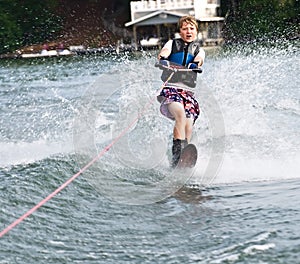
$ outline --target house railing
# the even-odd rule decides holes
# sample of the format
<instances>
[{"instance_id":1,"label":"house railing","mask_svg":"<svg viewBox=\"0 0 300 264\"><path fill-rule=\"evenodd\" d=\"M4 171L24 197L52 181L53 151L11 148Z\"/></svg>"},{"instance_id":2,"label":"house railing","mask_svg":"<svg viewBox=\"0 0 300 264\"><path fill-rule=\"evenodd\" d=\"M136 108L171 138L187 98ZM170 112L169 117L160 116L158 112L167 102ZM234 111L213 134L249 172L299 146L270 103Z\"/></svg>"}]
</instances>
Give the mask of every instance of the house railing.
<instances>
[{"instance_id":1,"label":"house railing","mask_svg":"<svg viewBox=\"0 0 300 264\"><path fill-rule=\"evenodd\" d=\"M151 0L147 1L145 0L141 0L143 1L139 1L131 2L131 10L134 12L142 12L147 11L164 9L167 10L177 9L184 8L193 8L194 4L194 0L156 0L158 1Z\"/></svg>"}]
</instances>

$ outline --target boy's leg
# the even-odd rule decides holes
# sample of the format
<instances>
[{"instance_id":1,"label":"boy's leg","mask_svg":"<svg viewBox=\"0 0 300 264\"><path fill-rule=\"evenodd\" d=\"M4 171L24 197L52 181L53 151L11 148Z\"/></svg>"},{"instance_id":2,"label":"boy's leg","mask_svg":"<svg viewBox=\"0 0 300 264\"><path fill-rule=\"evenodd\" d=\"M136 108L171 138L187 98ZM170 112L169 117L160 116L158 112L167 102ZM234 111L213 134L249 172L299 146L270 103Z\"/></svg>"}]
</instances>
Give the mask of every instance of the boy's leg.
<instances>
[{"instance_id":1,"label":"boy's leg","mask_svg":"<svg viewBox=\"0 0 300 264\"><path fill-rule=\"evenodd\" d=\"M173 138L176 139L180 139L184 140L186 138L185 131L186 121L186 117L184 108L182 104L178 102L173 102L168 105L168 109L169 111L175 119L175 123L173 133Z\"/></svg>"},{"instance_id":2,"label":"boy's leg","mask_svg":"<svg viewBox=\"0 0 300 264\"><path fill-rule=\"evenodd\" d=\"M182 149L187 145L187 140L173 139L172 154L172 159L171 166L172 168L176 167L179 161Z\"/></svg>"},{"instance_id":3,"label":"boy's leg","mask_svg":"<svg viewBox=\"0 0 300 264\"><path fill-rule=\"evenodd\" d=\"M186 118L185 132L185 136L186 138L188 143L190 142L192 135L194 121L193 118Z\"/></svg>"}]
</instances>

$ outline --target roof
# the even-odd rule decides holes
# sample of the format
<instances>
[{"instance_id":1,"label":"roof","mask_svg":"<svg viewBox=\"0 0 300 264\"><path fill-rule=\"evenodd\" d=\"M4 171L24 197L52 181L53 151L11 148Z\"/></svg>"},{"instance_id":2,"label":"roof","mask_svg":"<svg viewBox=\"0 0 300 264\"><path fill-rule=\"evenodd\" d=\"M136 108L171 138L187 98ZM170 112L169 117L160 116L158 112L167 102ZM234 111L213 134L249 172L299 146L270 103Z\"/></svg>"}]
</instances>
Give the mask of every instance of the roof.
<instances>
[{"instance_id":1,"label":"roof","mask_svg":"<svg viewBox=\"0 0 300 264\"><path fill-rule=\"evenodd\" d=\"M125 26L128 27L133 25L142 26L149 25L168 24L177 23L179 18L185 15L186 14L176 12L172 12L164 10L159 10L149 14L132 21L125 23ZM196 19L201 22L211 22L222 21L225 19L222 17L203 17L199 19Z\"/></svg>"},{"instance_id":2,"label":"roof","mask_svg":"<svg viewBox=\"0 0 300 264\"><path fill-rule=\"evenodd\" d=\"M224 21L224 17L202 17L199 19L197 19L198 21L203 22L211 22Z\"/></svg>"},{"instance_id":3,"label":"roof","mask_svg":"<svg viewBox=\"0 0 300 264\"><path fill-rule=\"evenodd\" d=\"M184 14L176 12L171 12L163 10L159 10L139 18L135 20L125 23L125 25L126 27L134 25L140 26L143 25L153 25L169 23L176 23L178 22L178 18L183 16Z\"/></svg>"}]
</instances>

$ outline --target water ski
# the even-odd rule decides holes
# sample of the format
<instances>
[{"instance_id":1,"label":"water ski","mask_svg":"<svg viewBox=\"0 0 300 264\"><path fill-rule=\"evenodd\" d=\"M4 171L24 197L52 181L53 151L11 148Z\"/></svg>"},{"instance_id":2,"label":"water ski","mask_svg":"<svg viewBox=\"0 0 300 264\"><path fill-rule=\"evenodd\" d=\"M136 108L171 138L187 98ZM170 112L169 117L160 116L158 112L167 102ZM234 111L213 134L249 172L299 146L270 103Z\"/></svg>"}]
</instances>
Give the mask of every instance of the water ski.
<instances>
[{"instance_id":1,"label":"water ski","mask_svg":"<svg viewBox=\"0 0 300 264\"><path fill-rule=\"evenodd\" d=\"M176 167L179 168L193 168L195 165L197 161L197 150L196 146L192 144L189 144L182 150L181 155L179 161Z\"/></svg>"}]
</instances>

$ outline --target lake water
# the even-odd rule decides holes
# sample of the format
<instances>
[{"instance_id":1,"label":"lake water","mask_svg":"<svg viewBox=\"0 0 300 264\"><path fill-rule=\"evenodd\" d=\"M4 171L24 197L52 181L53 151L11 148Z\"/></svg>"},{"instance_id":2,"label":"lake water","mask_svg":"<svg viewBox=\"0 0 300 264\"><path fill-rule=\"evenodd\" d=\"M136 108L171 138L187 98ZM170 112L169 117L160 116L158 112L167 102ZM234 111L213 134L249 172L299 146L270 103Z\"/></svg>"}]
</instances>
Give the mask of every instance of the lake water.
<instances>
[{"instance_id":1,"label":"lake water","mask_svg":"<svg viewBox=\"0 0 300 264\"><path fill-rule=\"evenodd\" d=\"M156 54L152 52L117 54L38 60L0 60L0 232L79 172L78 176L59 193L0 238L0 263L299 263L300 251L300 116L299 49L291 45L281 48L234 49L230 51L208 52L196 92L202 112L195 125L192 141L198 148L199 157L195 168L184 171L169 170L169 163L173 123L161 116L155 97L161 86L159 69L154 67Z\"/></svg>"}]
</instances>

